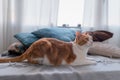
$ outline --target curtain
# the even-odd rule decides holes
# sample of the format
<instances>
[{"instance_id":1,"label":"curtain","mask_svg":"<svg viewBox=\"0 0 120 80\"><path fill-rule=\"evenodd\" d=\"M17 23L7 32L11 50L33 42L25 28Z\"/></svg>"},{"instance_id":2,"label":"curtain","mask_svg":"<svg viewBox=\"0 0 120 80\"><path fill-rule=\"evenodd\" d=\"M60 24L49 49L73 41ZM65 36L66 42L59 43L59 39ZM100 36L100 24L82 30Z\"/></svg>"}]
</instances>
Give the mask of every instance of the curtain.
<instances>
[{"instance_id":1,"label":"curtain","mask_svg":"<svg viewBox=\"0 0 120 80\"><path fill-rule=\"evenodd\" d=\"M8 46L12 43L16 41L16 40L13 36L18 33L23 32L30 32L38 29L43 27L54 26L56 25L57 21L58 8L59 0L0 0L0 52L1 52L7 49Z\"/></svg>"},{"instance_id":2,"label":"curtain","mask_svg":"<svg viewBox=\"0 0 120 80\"><path fill-rule=\"evenodd\" d=\"M82 24L85 28L87 30L106 30L111 32L114 33L113 37L106 42L109 42L111 44L116 45L120 47L120 4L119 6L120 0L85 0L84 9L84 13L83 24Z\"/></svg>"}]
</instances>

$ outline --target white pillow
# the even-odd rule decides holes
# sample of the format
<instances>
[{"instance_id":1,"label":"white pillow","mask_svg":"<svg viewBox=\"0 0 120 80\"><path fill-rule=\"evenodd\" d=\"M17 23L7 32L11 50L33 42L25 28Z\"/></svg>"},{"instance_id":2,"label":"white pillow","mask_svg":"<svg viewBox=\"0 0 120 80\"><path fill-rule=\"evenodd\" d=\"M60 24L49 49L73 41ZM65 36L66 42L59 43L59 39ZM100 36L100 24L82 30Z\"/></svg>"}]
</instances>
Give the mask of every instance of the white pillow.
<instances>
[{"instance_id":1,"label":"white pillow","mask_svg":"<svg viewBox=\"0 0 120 80\"><path fill-rule=\"evenodd\" d=\"M116 46L114 46L110 44L99 42L93 42L93 44L90 48L88 52L89 53L92 55L100 55L109 57L113 57L120 58L120 48Z\"/></svg>"}]
</instances>

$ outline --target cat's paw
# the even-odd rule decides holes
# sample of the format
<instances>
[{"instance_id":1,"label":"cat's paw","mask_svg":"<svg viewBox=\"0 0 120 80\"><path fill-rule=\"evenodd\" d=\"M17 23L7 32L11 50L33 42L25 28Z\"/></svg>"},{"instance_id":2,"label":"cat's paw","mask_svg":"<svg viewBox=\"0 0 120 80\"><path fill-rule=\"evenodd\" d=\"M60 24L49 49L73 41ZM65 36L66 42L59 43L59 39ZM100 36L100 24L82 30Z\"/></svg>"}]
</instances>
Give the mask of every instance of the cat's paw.
<instances>
[{"instance_id":1,"label":"cat's paw","mask_svg":"<svg viewBox=\"0 0 120 80\"><path fill-rule=\"evenodd\" d=\"M85 63L86 65L97 64L97 62L96 61L87 59L86 61L85 59Z\"/></svg>"},{"instance_id":2,"label":"cat's paw","mask_svg":"<svg viewBox=\"0 0 120 80\"><path fill-rule=\"evenodd\" d=\"M86 60L82 60L80 61L75 63L74 61L71 65L73 66L80 65L78 66L85 65L92 65L96 64L96 61L85 59Z\"/></svg>"}]
</instances>

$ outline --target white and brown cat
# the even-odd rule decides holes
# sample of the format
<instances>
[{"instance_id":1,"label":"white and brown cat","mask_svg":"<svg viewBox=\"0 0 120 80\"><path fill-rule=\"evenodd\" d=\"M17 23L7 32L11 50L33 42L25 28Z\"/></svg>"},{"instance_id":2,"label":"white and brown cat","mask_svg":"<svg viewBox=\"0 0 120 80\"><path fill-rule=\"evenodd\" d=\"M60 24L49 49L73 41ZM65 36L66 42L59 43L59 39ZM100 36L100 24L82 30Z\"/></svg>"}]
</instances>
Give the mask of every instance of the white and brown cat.
<instances>
[{"instance_id":1,"label":"white and brown cat","mask_svg":"<svg viewBox=\"0 0 120 80\"><path fill-rule=\"evenodd\" d=\"M58 65L79 65L94 64L95 62L96 61L89 60L87 57L87 53L89 48L92 44L93 40L92 42L92 37L86 33L84 33L76 32L76 37L74 41L72 42L66 42L52 38L44 38L40 39L35 42L20 56L12 58L0 58L0 63L11 62L21 62L25 60L26 60L30 63L34 64L38 64L53 65L57 66Z\"/></svg>"}]
</instances>

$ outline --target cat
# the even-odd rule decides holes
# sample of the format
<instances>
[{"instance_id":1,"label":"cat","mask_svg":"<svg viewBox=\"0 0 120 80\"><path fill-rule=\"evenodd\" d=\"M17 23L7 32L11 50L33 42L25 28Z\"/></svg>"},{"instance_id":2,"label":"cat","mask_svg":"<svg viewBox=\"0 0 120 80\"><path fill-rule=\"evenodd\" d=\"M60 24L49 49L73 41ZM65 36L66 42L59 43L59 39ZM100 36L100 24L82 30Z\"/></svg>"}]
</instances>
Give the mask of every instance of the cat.
<instances>
[{"instance_id":1,"label":"cat","mask_svg":"<svg viewBox=\"0 0 120 80\"><path fill-rule=\"evenodd\" d=\"M35 64L39 64L52 65L56 66L61 65L77 65L94 64L95 62L96 61L89 60L87 57L87 53L89 48L92 44L93 41L91 36L89 34L85 33L76 32L76 37L74 41L72 42L66 42L53 38L43 38L36 41L21 55L17 57L11 58L0 58L0 63L11 62L21 62L25 60L26 60L30 63Z\"/></svg>"}]
</instances>

